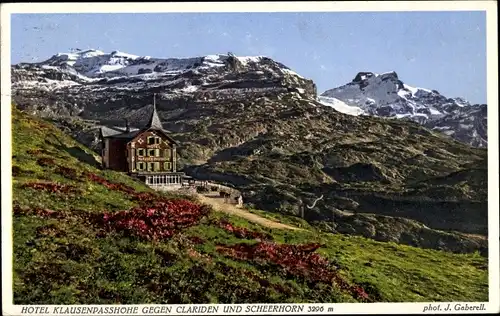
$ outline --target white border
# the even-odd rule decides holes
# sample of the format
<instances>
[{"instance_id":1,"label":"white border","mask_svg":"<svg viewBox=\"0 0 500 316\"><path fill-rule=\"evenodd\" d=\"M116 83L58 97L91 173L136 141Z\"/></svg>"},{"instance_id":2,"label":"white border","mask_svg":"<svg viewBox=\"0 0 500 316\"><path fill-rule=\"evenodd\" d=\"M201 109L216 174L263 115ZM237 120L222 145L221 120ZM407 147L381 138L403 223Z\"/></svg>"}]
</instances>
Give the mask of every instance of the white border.
<instances>
[{"instance_id":1,"label":"white border","mask_svg":"<svg viewBox=\"0 0 500 316\"><path fill-rule=\"evenodd\" d=\"M293 2L271 2L155 3L122 3L118 6L114 3L22 3L1 5L1 98L1 136L2 222L2 309L4 315L20 315L21 306L11 304L12 300L12 256L12 217L9 211L12 207L11 176L11 162L10 81L10 15L14 13L128 13L189 12L297 12L346 11L358 12L377 11L487 11L487 94L488 116L488 191L489 211L488 215L489 241L489 301L484 312L493 313L500 311L499 270L499 249L498 148L498 45L496 1L376 1L337 2L295 1ZM385 313L390 314L404 312L419 315L429 303L366 303L364 304L298 304L315 306L324 305L327 311L328 306L335 308L333 314L374 314ZM173 307L172 314L176 314L176 305L168 305ZM141 311L144 306L154 305L126 305L137 306ZM245 311L247 304L238 304ZM470 313L466 311L451 311L455 313ZM447 303L438 303L445 308ZM88 306L103 306L101 305L84 305Z\"/></svg>"}]
</instances>

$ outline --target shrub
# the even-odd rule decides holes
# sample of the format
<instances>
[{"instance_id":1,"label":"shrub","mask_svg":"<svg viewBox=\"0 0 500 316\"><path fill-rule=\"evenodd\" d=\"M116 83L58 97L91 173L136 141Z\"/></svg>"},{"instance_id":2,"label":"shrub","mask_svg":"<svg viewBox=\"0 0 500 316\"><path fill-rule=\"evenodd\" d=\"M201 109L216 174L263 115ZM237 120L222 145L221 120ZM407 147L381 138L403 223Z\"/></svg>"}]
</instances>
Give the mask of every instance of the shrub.
<instances>
[{"instance_id":1,"label":"shrub","mask_svg":"<svg viewBox=\"0 0 500 316\"><path fill-rule=\"evenodd\" d=\"M208 213L209 209L204 206L195 204L185 200L171 200L173 201L159 202L149 207L137 207L130 210L117 212L112 214L108 213L104 213L102 217L101 222L106 230L112 230L122 232L148 240L156 240L167 239L171 237L181 229L192 226L198 223L200 219Z\"/></svg>"},{"instance_id":2,"label":"shrub","mask_svg":"<svg viewBox=\"0 0 500 316\"><path fill-rule=\"evenodd\" d=\"M363 301L372 301L363 288L357 285L350 285L332 268L329 262L314 251L322 246L316 243L299 245L291 245L285 244L279 245L275 243L265 242L261 242L253 245L244 243L231 246L218 245L217 250L231 257L242 260L251 260L266 264L267 263L272 263L279 266L292 275L304 278L310 282L317 282L329 284L333 281L341 289L347 291L354 297Z\"/></svg>"}]
</instances>

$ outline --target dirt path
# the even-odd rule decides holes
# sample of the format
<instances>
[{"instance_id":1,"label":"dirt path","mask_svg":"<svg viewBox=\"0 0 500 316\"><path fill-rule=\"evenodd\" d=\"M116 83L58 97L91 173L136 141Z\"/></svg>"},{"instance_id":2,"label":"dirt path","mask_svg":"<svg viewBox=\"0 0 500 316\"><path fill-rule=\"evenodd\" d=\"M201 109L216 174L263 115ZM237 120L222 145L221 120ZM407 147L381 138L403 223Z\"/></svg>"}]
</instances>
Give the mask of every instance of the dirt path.
<instances>
[{"instance_id":1,"label":"dirt path","mask_svg":"<svg viewBox=\"0 0 500 316\"><path fill-rule=\"evenodd\" d=\"M302 229L270 220L249 212L243 209L238 208L234 205L224 203L222 199L213 197L209 197L199 194L197 196L201 202L213 206L215 210L221 211L231 215L239 216L257 224L271 228L282 229L298 230L302 230Z\"/></svg>"}]
</instances>

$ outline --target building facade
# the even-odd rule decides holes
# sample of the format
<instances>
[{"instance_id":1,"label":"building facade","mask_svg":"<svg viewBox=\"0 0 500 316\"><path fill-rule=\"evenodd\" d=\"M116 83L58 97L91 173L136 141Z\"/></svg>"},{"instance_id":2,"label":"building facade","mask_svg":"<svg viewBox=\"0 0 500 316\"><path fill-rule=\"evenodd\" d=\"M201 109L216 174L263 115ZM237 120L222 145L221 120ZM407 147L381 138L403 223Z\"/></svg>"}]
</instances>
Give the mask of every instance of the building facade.
<instances>
[{"instance_id":1,"label":"building facade","mask_svg":"<svg viewBox=\"0 0 500 316\"><path fill-rule=\"evenodd\" d=\"M102 162L103 168L124 172L143 181L148 185L160 189L166 189L181 186L184 175L182 172L177 172L177 151L178 143L168 135L168 132L164 130L156 109L155 102L148 122L142 129L130 128L127 121L125 128L111 127L103 127L100 134L102 145Z\"/></svg>"}]
</instances>

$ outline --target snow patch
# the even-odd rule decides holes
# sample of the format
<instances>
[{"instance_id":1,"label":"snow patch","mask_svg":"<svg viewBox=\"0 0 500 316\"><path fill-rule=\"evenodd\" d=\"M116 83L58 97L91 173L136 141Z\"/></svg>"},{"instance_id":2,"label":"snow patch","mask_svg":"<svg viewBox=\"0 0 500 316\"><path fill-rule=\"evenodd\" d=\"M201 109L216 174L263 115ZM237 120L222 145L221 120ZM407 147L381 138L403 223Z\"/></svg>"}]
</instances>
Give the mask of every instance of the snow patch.
<instances>
[{"instance_id":1,"label":"snow patch","mask_svg":"<svg viewBox=\"0 0 500 316\"><path fill-rule=\"evenodd\" d=\"M411 115L410 113L407 113L403 114L395 114L395 117L398 118L403 118L410 117Z\"/></svg>"},{"instance_id":2,"label":"snow patch","mask_svg":"<svg viewBox=\"0 0 500 316\"><path fill-rule=\"evenodd\" d=\"M407 99L405 98L409 95L407 94L414 94L410 91L411 92L404 90L398 90L397 94L401 97Z\"/></svg>"},{"instance_id":3,"label":"snow patch","mask_svg":"<svg viewBox=\"0 0 500 316\"><path fill-rule=\"evenodd\" d=\"M432 129L437 130L447 130L451 128L448 126L437 126Z\"/></svg>"},{"instance_id":4,"label":"snow patch","mask_svg":"<svg viewBox=\"0 0 500 316\"><path fill-rule=\"evenodd\" d=\"M181 91L190 93L195 92L199 89L199 87L191 85L190 85L182 89L181 90Z\"/></svg>"},{"instance_id":5,"label":"snow patch","mask_svg":"<svg viewBox=\"0 0 500 316\"><path fill-rule=\"evenodd\" d=\"M339 112L350 115L356 116L364 114L364 112L361 108L353 106L350 106L338 99L329 97L319 96L318 101L322 104L333 108Z\"/></svg>"},{"instance_id":6,"label":"snow patch","mask_svg":"<svg viewBox=\"0 0 500 316\"><path fill-rule=\"evenodd\" d=\"M437 110L433 107L429 107L430 114L433 115L444 115L439 111Z\"/></svg>"},{"instance_id":7,"label":"snow patch","mask_svg":"<svg viewBox=\"0 0 500 316\"><path fill-rule=\"evenodd\" d=\"M262 56L242 56L240 57L236 57L242 64L246 66L249 62L258 63L264 57Z\"/></svg>"},{"instance_id":8,"label":"snow patch","mask_svg":"<svg viewBox=\"0 0 500 316\"><path fill-rule=\"evenodd\" d=\"M140 56L134 55L119 51L115 51L110 54L117 57L122 57L130 59L136 59L140 58Z\"/></svg>"},{"instance_id":9,"label":"snow patch","mask_svg":"<svg viewBox=\"0 0 500 316\"><path fill-rule=\"evenodd\" d=\"M404 88L405 88L410 91L413 96L417 96L416 95L419 91L423 91L428 93L432 93L432 91L431 90L419 87L413 87L406 84L404 84Z\"/></svg>"}]
</instances>

